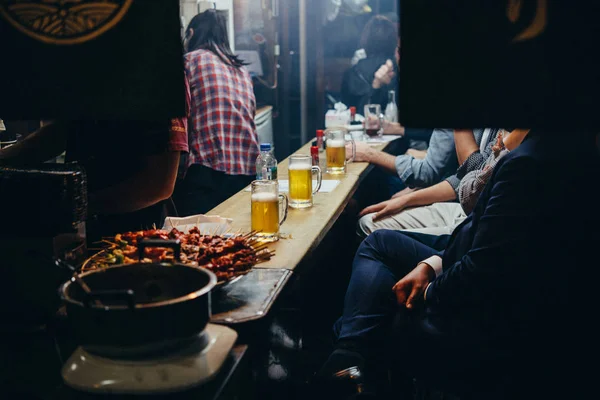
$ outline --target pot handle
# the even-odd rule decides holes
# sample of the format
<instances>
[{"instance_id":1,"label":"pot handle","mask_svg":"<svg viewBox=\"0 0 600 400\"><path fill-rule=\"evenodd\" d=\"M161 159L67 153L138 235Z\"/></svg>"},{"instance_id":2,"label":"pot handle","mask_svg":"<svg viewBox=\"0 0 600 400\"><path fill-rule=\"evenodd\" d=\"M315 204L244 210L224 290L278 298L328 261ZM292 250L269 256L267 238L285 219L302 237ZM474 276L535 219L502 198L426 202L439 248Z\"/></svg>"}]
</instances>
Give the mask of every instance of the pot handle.
<instances>
[{"instance_id":1,"label":"pot handle","mask_svg":"<svg viewBox=\"0 0 600 400\"><path fill-rule=\"evenodd\" d=\"M138 256L141 261L144 257L144 252L146 248L151 247L164 247L173 249L175 261L179 262L181 253L181 244L180 240L173 240L151 239L146 239L144 240L138 241L137 245L138 249Z\"/></svg>"},{"instance_id":2,"label":"pot handle","mask_svg":"<svg viewBox=\"0 0 600 400\"><path fill-rule=\"evenodd\" d=\"M83 304L87 307L95 300L99 300L109 308L110 301L121 300L125 300L130 310L135 310L135 294L133 290L129 289L125 290L115 290L93 291L89 293L86 297Z\"/></svg>"}]
</instances>

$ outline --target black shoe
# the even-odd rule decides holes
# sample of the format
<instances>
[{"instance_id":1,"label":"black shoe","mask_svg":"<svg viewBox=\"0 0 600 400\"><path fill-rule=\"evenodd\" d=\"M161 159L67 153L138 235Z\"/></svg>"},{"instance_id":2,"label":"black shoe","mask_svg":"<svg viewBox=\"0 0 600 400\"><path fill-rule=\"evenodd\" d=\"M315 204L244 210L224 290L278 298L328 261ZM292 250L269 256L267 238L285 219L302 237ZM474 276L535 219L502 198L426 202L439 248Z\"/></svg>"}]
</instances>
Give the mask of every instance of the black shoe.
<instances>
[{"instance_id":1,"label":"black shoe","mask_svg":"<svg viewBox=\"0 0 600 400\"><path fill-rule=\"evenodd\" d=\"M309 385L311 389L311 398L327 399L334 400L343 400L358 399L362 397L356 397L363 392L363 383L362 374L358 366L353 366L325 376L321 373L316 374Z\"/></svg>"},{"instance_id":2,"label":"black shoe","mask_svg":"<svg viewBox=\"0 0 600 400\"><path fill-rule=\"evenodd\" d=\"M365 361L363 357L357 352L345 349L336 349L328 358L321 368L315 375L309 384L313 398L319 398L336 400L341 399L349 399L363 391L363 377L362 368L364 368Z\"/></svg>"}]
</instances>

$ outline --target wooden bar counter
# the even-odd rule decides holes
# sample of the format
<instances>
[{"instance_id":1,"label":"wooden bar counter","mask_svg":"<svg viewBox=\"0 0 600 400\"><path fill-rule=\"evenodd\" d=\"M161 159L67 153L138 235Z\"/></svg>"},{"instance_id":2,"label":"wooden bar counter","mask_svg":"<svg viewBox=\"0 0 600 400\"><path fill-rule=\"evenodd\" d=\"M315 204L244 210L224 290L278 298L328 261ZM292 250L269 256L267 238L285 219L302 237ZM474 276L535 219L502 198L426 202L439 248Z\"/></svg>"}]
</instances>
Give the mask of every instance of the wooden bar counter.
<instances>
[{"instance_id":1,"label":"wooden bar counter","mask_svg":"<svg viewBox=\"0 0 600 400\"><path fill-rule=\"evenodd\" d=\"M330 193L317 193L314 197L314 206L307 209L289 209L287 220L281 227L280 232L283 238L269 246L270 250L275 250L276 254L270 261L260 264L260 268L284 268L292 270L308 255L316 248L334 224L357 189L359 184L372 167L367 163L348 163L346 174L334 175L323 173L323 180L338 180L342 182ZM207 215L216 215L233 219L233 229L248 232L251 227L251 194L247 191L241 191L210 211ZM278 177L283 180L288 179L288 158L278 164ZM310 142L293 154L310 154ZM370 144L375 148L383 150L389 143ZM325 157L324 151L320 156Z\"/></svg>"}]
</instances>

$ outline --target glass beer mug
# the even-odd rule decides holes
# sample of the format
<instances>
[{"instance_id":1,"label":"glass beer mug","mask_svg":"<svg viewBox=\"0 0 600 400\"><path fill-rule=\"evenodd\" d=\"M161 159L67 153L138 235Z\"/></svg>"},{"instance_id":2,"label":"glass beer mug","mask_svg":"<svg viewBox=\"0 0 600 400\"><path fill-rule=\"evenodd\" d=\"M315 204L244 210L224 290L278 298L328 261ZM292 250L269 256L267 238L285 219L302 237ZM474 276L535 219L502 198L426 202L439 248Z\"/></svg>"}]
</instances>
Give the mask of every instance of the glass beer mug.
<instances>
[{"instance_id":1,"label":"glass beer mug","mask_svg":"<svg viewBox=\"0 0 600 400\"><path fill-rule=\"evenodd\" d=\"M251 231L257 231L256 236L265 239L274 241L279 239L279 231L280 225L284 223L287 217L288 203L288 197L284 194L279 194L279 186L277 181L269 180L258 180L251 183ZM279 205L281 199L284 204L282 217L280 217L280 209Z\"/></svg>"},{"instance_id":2,"label":"glass beer mug","mask_svg":"<svg viewBox=\"0 0 600 400\"><path fill-rule=\"evenodd\" d=\"M352 144L352 156L349 161L353 163L356 153L356 145L354 140L346 140L345 137L347 130L342 128L332 128L325 131L326 139L326 150L327 168L326 172L332 174L342 174L346 172L346 144L347 142Z\"/></svg>"},{"instance_id":3,"label":"glass beer mug","mask_svg":"<svg viewBox=\"0 0 600 400\"><path fill-rule=\"evenodd\" d=\"M313 206L313 195L319 191L322 181L322 173L320 167L312 165L312 158L308 155L292 155L289 159L289 164L288 168L289 174L289 206L293 208L307 208ZM312 183L312 173L317 171L317 181L316 186L313 190Z\"/></svg>"}]
</instances>

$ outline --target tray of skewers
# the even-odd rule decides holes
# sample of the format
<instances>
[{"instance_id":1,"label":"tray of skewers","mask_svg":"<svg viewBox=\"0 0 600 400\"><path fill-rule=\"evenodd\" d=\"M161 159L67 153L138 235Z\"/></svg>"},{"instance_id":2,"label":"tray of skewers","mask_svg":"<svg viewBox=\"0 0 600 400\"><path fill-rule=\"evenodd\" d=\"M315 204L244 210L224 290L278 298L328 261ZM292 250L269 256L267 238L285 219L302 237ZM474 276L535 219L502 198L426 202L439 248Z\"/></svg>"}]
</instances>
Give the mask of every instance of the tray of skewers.
<instances>
[{"instance_id":1,"label":"tray of skewers","mask_svg":"<svg viewBox=\"0 0 600 400\"><path fill-rule=\"evenodd\" d=\"M269 243L264 243L255 236L256 232L210 234L203 232L197 227L193 227L186 232L174 227L170 229L154 229L132 232L121 233L103 240L103 248L84 262L81 268L81 272L115 265L135 263L140 261L149 263L177 261L181 263L205 268L210 270L217 276L218 284L231 283L247 273L256 265L269 260L274 256L275 252L268 248ZM174 252L171 248L153 247L144 249L144 257L141 261L137 244L140 240L179 240L181 245L180 260L174 260Z\"/></svg>"}]
</instances>

